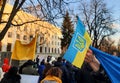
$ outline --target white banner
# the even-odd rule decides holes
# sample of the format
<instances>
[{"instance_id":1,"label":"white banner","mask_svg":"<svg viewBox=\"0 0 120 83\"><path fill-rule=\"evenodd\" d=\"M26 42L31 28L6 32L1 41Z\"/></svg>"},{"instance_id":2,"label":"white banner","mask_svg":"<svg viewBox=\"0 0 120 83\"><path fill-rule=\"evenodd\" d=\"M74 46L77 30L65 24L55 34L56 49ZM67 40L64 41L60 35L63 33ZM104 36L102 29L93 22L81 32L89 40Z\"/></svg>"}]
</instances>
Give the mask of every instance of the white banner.
<instances>
[{"instance_id":1,"label":"white banner","mask_svg":"<svg viewBox=\"0 0 120 83\"><path fill-rule=\"evenodd\" d=\"M38 83L39 76L34 75L30 75L20 74L21 76L21 83Z\"/></svg>"}]
</instances>

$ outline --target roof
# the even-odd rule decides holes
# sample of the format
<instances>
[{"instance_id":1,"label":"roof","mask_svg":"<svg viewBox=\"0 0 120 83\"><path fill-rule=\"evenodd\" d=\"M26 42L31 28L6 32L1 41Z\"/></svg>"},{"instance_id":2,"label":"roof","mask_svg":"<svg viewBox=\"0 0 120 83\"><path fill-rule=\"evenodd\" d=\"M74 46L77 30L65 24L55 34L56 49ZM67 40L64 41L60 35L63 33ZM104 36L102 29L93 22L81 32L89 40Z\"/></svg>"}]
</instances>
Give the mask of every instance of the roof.
<instances>
[{"instance_id":1,"label":"roof","mask_svg":"<svg viewBox=\"0 0 120 83\"><path fill-rule=\"evenodd\" d=\"M61 31L60 28L57 27L52 24L48 23L50 22L42 21L41 19L34 16L28 13L23 11L24 10L19 10L13 20L12 23L16 24L14 25L21 24L26 22L30 22L30 23L26 24L25 25L29 26L34 29L34 28L38 28L41 29L42 28L43 30L43 27L45 32L47 29L48 33L52 34L50 33L54 34L61 35ZM5 21L7 21L9 17L10 12L11 13L13 6L9 4L6 4L4 12L4 15L2 19ZM2 27L0 24L0 29L4 28L4 24L2 24ZM31 21L34 21L35 21L34 23L32 22L32 24ZM35 20L37 20L36 22Z\"/></svg>"}]
</instances>

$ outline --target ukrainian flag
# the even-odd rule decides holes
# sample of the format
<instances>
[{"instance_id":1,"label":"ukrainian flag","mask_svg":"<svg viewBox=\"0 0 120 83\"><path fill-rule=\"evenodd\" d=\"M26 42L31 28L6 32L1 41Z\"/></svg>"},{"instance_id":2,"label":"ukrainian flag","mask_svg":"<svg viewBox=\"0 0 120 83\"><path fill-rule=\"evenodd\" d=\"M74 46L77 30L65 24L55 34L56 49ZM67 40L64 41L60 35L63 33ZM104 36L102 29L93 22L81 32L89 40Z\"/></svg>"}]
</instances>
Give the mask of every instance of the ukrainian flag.
<instances>
[{"instance_id":1,"label":"ukrainian flag","mask_svg":"<svg viewBox=\"0 0 120 83\"><path fill-rule=\"evenodd\" d=\"M80 19L78 17L78 20L75 33L74 32L72 40L69 46L67 51L66 52L63 57L65 59L77 67L81 68L82 65L87 51L91 43L92 42L90 37L89 36L89 35L85 29L85 28Z\"/></svg>"}]
</instances>

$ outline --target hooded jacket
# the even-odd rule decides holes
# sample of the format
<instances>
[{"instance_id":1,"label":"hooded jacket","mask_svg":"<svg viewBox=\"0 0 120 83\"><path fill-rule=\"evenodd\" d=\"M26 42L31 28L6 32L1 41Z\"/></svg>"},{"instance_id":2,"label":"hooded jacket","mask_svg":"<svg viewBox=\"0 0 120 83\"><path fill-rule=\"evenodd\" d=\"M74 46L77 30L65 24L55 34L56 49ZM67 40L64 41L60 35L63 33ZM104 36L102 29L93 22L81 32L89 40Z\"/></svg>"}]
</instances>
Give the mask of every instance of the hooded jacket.
<instances>
[{"instance_id":1,"label":"hooded jacket","mask_svg":"<svg viewBox=\"0 0 120 83\"><path fill-rule=\"evenodd\" d=\"M4 59L2 67L3 72L8 72L8 71L10 68L9 62L8 58L4 58Z\"/></svg>"},{"instance_id":2,"label":"hooded jacket","mask_svg":"<svg viewBox=\"0 0 120 83\"><path fill-rule=\"evenodd\" d=\"M2 79L1 79L0 83L20 83L21 76L16 72L18 72L18 68L13 66L13 67L10 68L9 71L4 74Z\"/></svg>"}]
</instances>

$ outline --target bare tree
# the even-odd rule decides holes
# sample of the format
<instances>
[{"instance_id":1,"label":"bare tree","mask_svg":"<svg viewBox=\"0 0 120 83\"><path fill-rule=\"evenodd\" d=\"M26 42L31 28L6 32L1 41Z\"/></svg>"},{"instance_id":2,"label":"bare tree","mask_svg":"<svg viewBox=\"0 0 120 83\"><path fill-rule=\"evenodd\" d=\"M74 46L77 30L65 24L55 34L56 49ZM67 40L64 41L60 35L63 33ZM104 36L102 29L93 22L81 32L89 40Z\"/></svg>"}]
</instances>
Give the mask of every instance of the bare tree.
<instances>
[{"instance_id":1,"label":"bare tree","mask_svg":"<svg viewBox=\"0 0 120 83\"><path fill-rule=\"evenodd\" d=\"M99 48L103 51L104 51L111 54L113 49L114 51L116 47L114 44L116 42L114 41L109 37L108 37L104 38L104 39L101 44Z\"/></svg>"},{"instance_id":2,"label":"bare tree","mask_svg":"<svg viewBox=\"0 0 120 83\"><path fill-rule=\"evenodd\" d=\"M59 25L58 22L59 19L63 18L66 13L66 11L72 12L73 11L70 7L70 4L80 2L80 0L74 0L74 3L73 0L27 0L27 2L23 5L22 9L27 12L32 14L39 18L40 18L45 21L47 21L53 24L58 25Z\"/></svg>"},{"instance_id":3,"label":"bare tree","mask_svg":"<svg viewBox=\"0 0 120 83\"><path fill-rule=\"evenodd\" d=\"M3 17L5 13L4 14L4 9L6 5L7 1L8 0L1 0L1 2L0 9L1 7L0 14L0 24L5 23L5 26L0 33L0 41L3 39L6 33L11 25L12 21L14 18L14 17L21 7L25 1L26 0L15 0L13 6L13 8L10 14L9 13L9 17L7 21L8 22L4 22Z\"/></svg>"},{"instance_id":4,"label":"bare tree","mask_svg":"<svg viewBox=\"0 0 120 83\"><path fill-rule=\"evenodd\" d=\"M69 10L69 7L68 8L65 6L69 6L69 2L70 3L74 3L75 2L70 2L73 0L66 1L68 0L9 0L9 1L13 6L12 11L9 13L7 13L8 17L8 20L3 21L5 20L3 20L3 16L7 14L4 11L5 7L7 3L7 0L1 0L0 9L0 24L4 24L5 25L0 33L0 42L3 39L6 33L12 24L12 26L20 26L25 24L34 22L39 21L47 21L55 24L56 22L57 24L56 20L57 22L59 18L63 18L63 16L66 10L70 11ZM18 22L14 20L14 22L12 22L14 18L17 14L18 11L21 11L21 8L24 12L25 11L31 14L32 14L37 17L41 19L32 20L24 22L18 23L16 23ZM76 1L78 0L74 0Z\"/></svg>"},{"instance_id":5,"label":"bare tree","mask_svg":"<svg viewBox=\"0 0 120 83\"><path fill-rule=\"evenodd\" d=\"M120 38L117 45L118 52L120 53Z\"/></svg>"},{"instance_id":6,"label":"bare tree","mask_svg":"<svg viewBox=\"0 0 120 83\"><path fill-rule=\"evenodd\" d=\"M91 37L93 42L92 45L97 48L99 48L99 47L104 39L104 38L109 36L115 34L115 31L111 28L113 21L111 14L111 12L107 9L106 4L102 1L104 0L89 0L91 1L90 4L83 2L81 4L80 10L83 15L84 22L87 28L88 28L88 33L89 31L90 37Z\"/></svg>"},{"instance_id":7,"label":"bare tree","mask_svg":"<svg viewBox=\"0 0 120 83\"><path fill-rule=\"evenodd\" d=\"M57 19L63 16L61 15L64 14L65 8L64 9L65 5L64 2L61 0L36 0L36 2L35 4L33 0L29 0L29 3L31 3L25 6L25 4L22 9L33 14L38 17L39 17L44 20L46 20L50 22L54 23L54 19ZM26 5L28 3L27 1Z\"/></svg>"}]
</instances>

